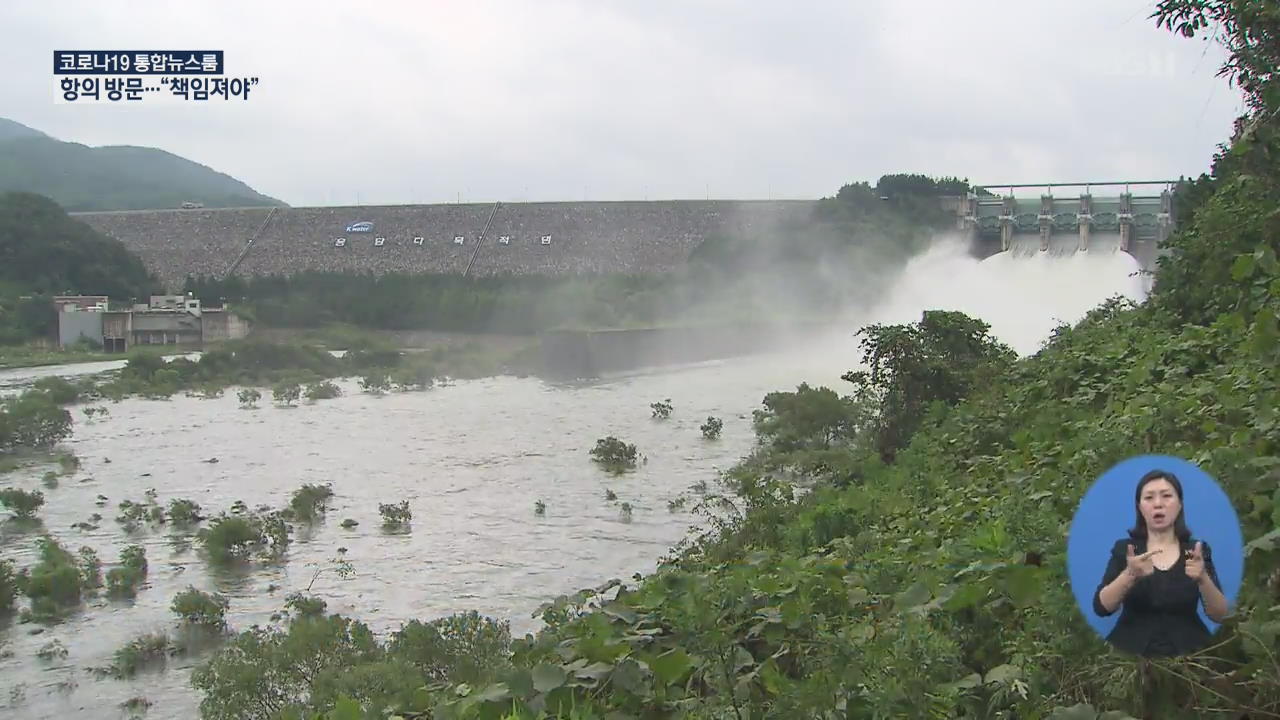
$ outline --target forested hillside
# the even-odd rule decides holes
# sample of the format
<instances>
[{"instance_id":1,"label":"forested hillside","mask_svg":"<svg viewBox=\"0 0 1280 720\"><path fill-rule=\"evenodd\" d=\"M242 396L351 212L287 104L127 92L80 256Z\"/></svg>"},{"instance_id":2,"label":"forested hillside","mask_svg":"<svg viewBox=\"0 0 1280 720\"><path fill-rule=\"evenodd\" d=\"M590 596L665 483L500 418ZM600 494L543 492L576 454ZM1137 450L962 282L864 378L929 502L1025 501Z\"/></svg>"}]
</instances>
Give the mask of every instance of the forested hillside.
<instances>
[{"instance_id":1,"label":"forested hillside","mask_svg":"<svg viewBox=\"0 0 1280 720\"><path fill-rule=\"evenodd\" d=\"M202 203L206 208L283 205L280 201L260 194L242 182L208 167L155 148L127 146L92 147L58 140L20 124L0 118L0 192L11 191L35 193L49 197L69 211L152 209L177 208L186 201Z\"/></svg>"},{"instance_id":2,"label":"forested hillside","mask_svg":"<svg viewBox=\"0 0 1280 720\"><path fill-rule=\"evenodd\" d=\"M117 240L104 236L66 214L58 205L47 198L31 193L0 193L0 345L20 342L47 332L52 321L50 296L57 294L101 294L126 302L131 298L144 298L159 287L137 256L133 255Z\"/></svg>"}]
</instances>

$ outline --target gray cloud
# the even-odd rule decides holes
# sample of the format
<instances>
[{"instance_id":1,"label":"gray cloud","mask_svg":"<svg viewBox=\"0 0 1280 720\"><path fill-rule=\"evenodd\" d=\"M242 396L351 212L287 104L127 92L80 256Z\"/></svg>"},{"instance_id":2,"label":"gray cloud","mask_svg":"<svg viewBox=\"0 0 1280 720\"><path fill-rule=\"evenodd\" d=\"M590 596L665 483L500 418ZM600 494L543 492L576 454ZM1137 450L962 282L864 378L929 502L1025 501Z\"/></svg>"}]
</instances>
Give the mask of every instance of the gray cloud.
<instances>
[{"instance_id":1,"label":"gray cloud","mask_svg":"<svg viewBox=\"0 0 1280 720\"><path fill-rule=\"evenodd\" d=\"M1161 177L1202 172L1241 108L1238 95L1214 75L1223 58L1219 47L1175 37L1146 18L1155 3L1126 1L945 3L940 1L739 3L717 0L632 3L591 0L354 3L255 2L106 4L84 0L56 3L16 1L0 8L6 81L4 115L63 139L92 144L150 144L209 165L293 204L399 203L455 200L544 200L715 197L814 197L831 194L845 182L901 171L965 175L980 181L1034 181ZM247 102L128 106L55 105L49 69L54 48L225 48L230 73L260 76L261 84Z\"/></svg>"}]
</instances>

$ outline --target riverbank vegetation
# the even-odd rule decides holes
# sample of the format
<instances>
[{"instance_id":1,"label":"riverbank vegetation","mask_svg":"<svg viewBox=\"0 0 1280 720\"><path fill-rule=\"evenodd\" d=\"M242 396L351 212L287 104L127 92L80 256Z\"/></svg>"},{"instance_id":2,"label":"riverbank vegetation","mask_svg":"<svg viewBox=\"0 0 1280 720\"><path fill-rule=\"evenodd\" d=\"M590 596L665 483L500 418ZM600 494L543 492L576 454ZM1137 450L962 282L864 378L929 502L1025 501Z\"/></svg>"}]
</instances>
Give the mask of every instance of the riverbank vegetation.
<instances>
[{"instance_id":1,"label":"riverbank vegetation","mask_svg":"<svg viewBox=\"0 0 1280 720\"><path fill-rule=\"evenodd\" d=\"M1280 169L1277 15L1272 4L1164 1L1156 14L1164 25L1193 37L1211 27L1228 34L1232 74L1249 96L1253 109L1219 157L1161 264L1153 296L1140 307L1112 299L1072 327L1059 327L1043 351L1020 361L988 337L982 322L953 313L926 314L918 324L867 328L862 359L869 370L847 374L848 387L775 392L755 421L761 448L724 477L725 492L705 497L712 525L680 546L654 574L629 587L615 580L544 605L539 634L509 640L498 623L458 629L470 642L432 648L433 675L393 639L382 643L359 621L337 615L294 620L284 627L246 632L196 676L204 716L374 718L392 710L414 718L669 717L709 718L1046 717L1270 717L1280 713L1280 433L1280 377L1274 372L1280 357ZM1138 661L1111 649L1085 623L1067 586L1064 536L1077 503L1091 480L1119 460L1148 451L1188 457L1218 479L1238 510L1247 547L1244 583L1212 646L1186 658Z\"/></svg>"}]
</instances>

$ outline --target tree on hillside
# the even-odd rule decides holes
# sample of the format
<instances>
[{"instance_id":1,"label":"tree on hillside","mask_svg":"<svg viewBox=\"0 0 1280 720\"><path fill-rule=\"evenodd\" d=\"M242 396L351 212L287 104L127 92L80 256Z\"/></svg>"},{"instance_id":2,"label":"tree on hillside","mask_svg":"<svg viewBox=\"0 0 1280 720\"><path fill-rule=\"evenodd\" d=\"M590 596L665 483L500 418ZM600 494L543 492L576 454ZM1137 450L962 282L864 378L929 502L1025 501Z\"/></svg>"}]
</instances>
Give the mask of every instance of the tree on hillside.
<instances>
[{"instance_id":1,"label":"tree on hillside","mask_svg":"<svg viewBox=\"0 0 1280 720\"><path fill-rule=\"evenodd\" d=\"M141 260L126 249L122 243L99 233L83 223L68 216L64 210L48 198L26 193L0 193L0 283L26 294L57 294L67 292L82 294L102 294L117 298L144 297L160 287L158 282L148 273Z\"/></svg>"},{"instance_id":2,"label":"tree on hillside","mask_svg":"<svg viewBox=\"0 0 1280 720\"><path fill-rule=\"evenodd\" d=\"M968 192L970 188L968 181L953 177L935 178L921 174L889 174L881 177L877 182L876 191L880 197L893 197L903 195L911 195L933 197L943 195L962 195Z\"/></svg>"},{"instance_id":3,"label":"tree on hillside","mask_svg":"<svg viewBox=\"0 0 1280 720\"><path fill-rule=\"evenodd\" d=\"M1218 73L1242 90L1255 112L1280 107L1280 88L1276 85L1280 75L1280 6L1273 0L1161 0L1152 15L1158 25L1189 38L1208 33L1225 47L1230 55Z\"/></svg>"},{"instance_id":4,"label":"tree on hillside","mask_svg":"<svg viewBox=\"0 0 1280 720\"><path fill-rule=\"evenodd\" d=\"M933 404L954 405L976 388L993 380L1016 359L1016 352L989 335L989 324L959 312L933 310L924 312L920 322L907 325L870 325L860 330L863 361L869 369L847 372L842 378L879 401L879 411L876 420L876 445L883 458L889 462L907 443Z\"/></svg>"},{"instance_id":5,"label":"tree on hillside","mask_svg":"<svg viewBox=\"0 0 1280 720\"><path fill-rule=\"evenodd\" d=\"M1172 252L1161 260L1156 286L1149 303L1169 311L1185 323L1208 324L1226 313L1233 321L1253 325L1259 343L1274 343L1280 334L1280 323L1266 301L1275 294L1271 281L1280 264L1280 218L1274 210L1280 203L1280 185L1275 170L1280 164L1280 87L1275 80L1280 72L1280 4L1255 0L1163 0L1153 15L1159 25L1191 38L1206 32L1224 44L1230 56L1219 72L1242 90L1253 111L1237 121L1232 144L1215 156L1211 176L1179 186L1180 229L1165 244Z\"/></svg>"}]
</instances>

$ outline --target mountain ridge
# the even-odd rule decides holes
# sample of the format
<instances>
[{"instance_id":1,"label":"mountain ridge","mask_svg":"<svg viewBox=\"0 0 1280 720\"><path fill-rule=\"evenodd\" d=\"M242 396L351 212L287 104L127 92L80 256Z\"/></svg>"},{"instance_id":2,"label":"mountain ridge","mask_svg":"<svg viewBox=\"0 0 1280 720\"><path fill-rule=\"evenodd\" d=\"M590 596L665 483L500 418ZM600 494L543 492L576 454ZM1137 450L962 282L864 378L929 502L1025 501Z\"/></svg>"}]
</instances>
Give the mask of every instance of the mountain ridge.
<instances>
[{"instance_id":1,"label":"mountain ridge","mask_svg":"<svg viewBox=\"0 0 1280 720\"><path fill-rule=\"evenodd\" d=\"M0 118L0 191L29 192L49 197L70 212L180 208L184 202L198 203L208 208L286 206L282 201L262 194L240 180L212 168L159 148L130 145L108 145L93 147L79 143L60 140L15 121Z\"/></svg>"}]
</instances>

